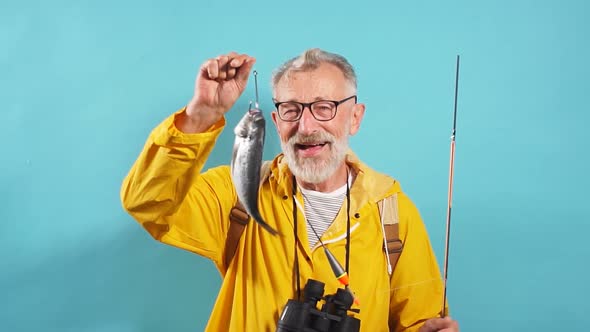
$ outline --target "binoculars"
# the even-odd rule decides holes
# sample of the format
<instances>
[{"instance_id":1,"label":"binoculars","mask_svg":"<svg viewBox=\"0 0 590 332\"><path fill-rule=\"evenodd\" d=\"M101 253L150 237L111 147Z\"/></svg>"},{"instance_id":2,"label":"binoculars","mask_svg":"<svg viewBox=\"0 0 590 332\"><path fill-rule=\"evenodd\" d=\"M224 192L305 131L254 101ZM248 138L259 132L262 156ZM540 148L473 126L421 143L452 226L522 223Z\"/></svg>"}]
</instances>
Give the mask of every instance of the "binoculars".
<instances>
[{"instance_id":1,"label":"binoculars","mask_svg":"<svg viewBox=\"0 0 590 332\"><path fill-rule=\"evenodd\" d=\"M281 314L276 332L358 332L360 329L360 320L348 315L348 311L353 311L350 308L354 300L353 296L349 291L339 288L335 294L328 295L324 296L324 283L309 278L304 289L304 297L303 301L289 299ZM320 300L324 302L319 310L317 305Z\"/></svg>"}]
</instances>

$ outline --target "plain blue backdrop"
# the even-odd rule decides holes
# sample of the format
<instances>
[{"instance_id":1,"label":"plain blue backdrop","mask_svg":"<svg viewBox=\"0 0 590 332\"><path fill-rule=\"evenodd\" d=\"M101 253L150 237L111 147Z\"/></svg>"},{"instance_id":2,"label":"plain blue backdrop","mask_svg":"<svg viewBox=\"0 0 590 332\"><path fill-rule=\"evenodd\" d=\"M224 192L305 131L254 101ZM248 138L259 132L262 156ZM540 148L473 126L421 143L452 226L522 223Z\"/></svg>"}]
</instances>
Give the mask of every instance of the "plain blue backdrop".
<instances>
[{"instance_id":1,"label":"plain blue backdrop","mask_svg":"<svg viewBox=\"0 0 590 332\"><path fill-rule=\"evenodd\" d=\"M221 278L209 260L153 241L121 208L118 188L152 128L191 98L196 70L205 59L234 50L256 56L261 88L261 107L269 113L272 109L269 79L274 67L312 46L344 54L356 68L359 80L359 100L368 106L361 130L350 145L366 163L397 178L421 211L440 262L443 258L449 149L453 105L455 57L461 55L453 222L448 290L453 316L461 322L463 331L583 331L589 326L588 235L590 231L589 180L590 6L587 1L327 1L28 1L0 0L0 331L80 331L113 332L200 331L205 327ZM230 162L233 132L224 132L207 166ZM252 83L227 120L232 129L253 94ZM273 128L269 127L264 157L270 158L281 150Z\"/></svg>"}]
</instances>

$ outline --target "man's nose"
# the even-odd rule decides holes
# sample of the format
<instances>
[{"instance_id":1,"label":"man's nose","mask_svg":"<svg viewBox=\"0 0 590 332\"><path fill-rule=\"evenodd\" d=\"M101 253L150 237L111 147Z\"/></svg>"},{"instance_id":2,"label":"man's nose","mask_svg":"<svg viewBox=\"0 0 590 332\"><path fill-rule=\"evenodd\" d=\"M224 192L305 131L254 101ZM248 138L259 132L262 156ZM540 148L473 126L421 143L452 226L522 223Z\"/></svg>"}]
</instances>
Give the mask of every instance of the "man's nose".
<instances>
[{"instance_id":1,"label":"man's nose","mask_svg":"<svg viewBox=\"0 0 590 332\"><path fill-rule=\"evenodd\" d=\"M298 126L298 132L302 134L310 134L318 130L318 122L314 117L309 106L305 106L302 111L301 118L299 119Z\"/></svg>"}]
</instances>

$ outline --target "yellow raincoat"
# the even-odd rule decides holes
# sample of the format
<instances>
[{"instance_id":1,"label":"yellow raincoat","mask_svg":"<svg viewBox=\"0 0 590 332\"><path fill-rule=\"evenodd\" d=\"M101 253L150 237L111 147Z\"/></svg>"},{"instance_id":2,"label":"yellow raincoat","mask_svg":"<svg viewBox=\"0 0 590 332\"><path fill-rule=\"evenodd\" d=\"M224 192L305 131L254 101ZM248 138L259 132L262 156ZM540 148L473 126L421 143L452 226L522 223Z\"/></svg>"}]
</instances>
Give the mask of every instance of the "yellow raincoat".
<instances>
[{"instance_id":1,"label":"yellow raincoat","mask_svg":"<svg viewBox=\"0 0 590 332\"><path fill-rule=\"evenodd\" d=\"M173 114L152 131L143 150L122 184L121 197L124 208L156 239L164 243L190 251L211 259L217 266L223 278L221 288L207 326L207 331L275 331L279 316L288 299L296 298L294 263L293 205L291 194L292 177L280 154L271 163L271 174L261 187L259 205L263 218L282 235L274 237L253 222L249 223L241 238L234 257L228 269L224 267L224 249L229 223L230 210L237 201L228 166L214 167L202 173L202 168L226 122L224 118L206 132L198 134L184 134L175 128ZM347 157L347 162L355 172L356 178L351 188L351 238L349 279L351 288L359 300L360 314L355 316L361 320L361 332L389 331L388 318L392 320L395 331L417 331L424 321L439 314L442 303L442 280L426 231L416 208L396 181L371 169L359 161L351 152ZM304 215L297 209L298 216L298 254L300 282L302 289L309 277L325 283L325 294L334 294L339 285L321 248L309 249ZM405 246L390 280L387 270L387 260L383 250L383 235L376 202L397 191L400 220L399 235ZM321 238L344 267L347 217L346 209L342 209L332 224Z\"/></svg>"}]
</instances>

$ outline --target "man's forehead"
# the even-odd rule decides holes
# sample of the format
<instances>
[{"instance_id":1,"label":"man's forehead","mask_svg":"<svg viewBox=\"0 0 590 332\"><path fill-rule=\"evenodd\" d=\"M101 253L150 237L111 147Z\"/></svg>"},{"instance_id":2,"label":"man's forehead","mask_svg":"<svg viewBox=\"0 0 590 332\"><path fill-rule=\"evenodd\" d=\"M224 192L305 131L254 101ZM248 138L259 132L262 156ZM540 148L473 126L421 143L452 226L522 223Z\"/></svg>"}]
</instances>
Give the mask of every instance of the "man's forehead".
<instances>
[{"instance_id":1,"label":"man's forehead","mask_svg":"<svg viewBox=\"0 0 590 332\"><path fill-rule=\"evenodd\" d=\"M324 80L339 80L346 81L344 74L341 69L334 65L329 63L322 63L317 66L313 68L300 69L294 68L286 71L281 79L281 81L315 80L319 79Z\"/></svg>"},{"instance_id":2,"label":"man's forehead","mask_svg":"<svg viewBox=\"0 0 590 332\"><path fill-rule=\"evenodd\" d=\"M282 101L299 100L303 98L308 101L332 99L348 90L349 84L342 73L336 67L332 68L319 68L306 71L288 71L275 86L275 98Z\"/></svg>"},{"instance_id":3,"label":"man's forehead","mask_svg":"<svg viewBox=\"0 0 590 332\"><path fill-rule=\"evenodd\" d=\"M275 97L283 100L304 98L307 100L311 100L330 99L346 90L346 84L338 84L333 82L327 81L314 80L303 84L280 84L276 86Z\"/></svg>"}]
</instances>

